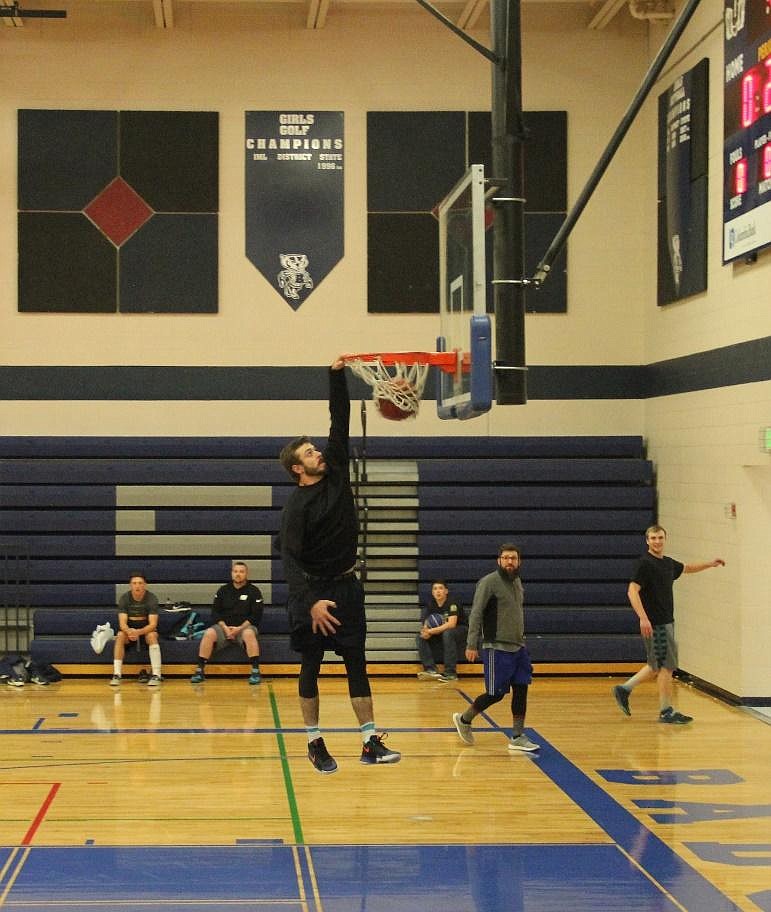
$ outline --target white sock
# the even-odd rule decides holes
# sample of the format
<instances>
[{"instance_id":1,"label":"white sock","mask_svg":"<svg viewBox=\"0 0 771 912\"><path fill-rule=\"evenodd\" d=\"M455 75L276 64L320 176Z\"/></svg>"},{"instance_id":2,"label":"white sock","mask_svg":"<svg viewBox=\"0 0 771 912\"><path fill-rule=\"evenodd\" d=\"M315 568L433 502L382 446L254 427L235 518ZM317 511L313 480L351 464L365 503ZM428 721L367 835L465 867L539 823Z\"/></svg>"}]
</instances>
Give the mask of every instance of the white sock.
<instances>
[{"instance_id":1,"label":"white sock","mask_svg":"<svg viewBox=\"0 0 771 912\"><path fill-rule=\"evenodd\" d=\"M148 651L150 659L152 674L161 677L162 666L160 644L149 645Z\"/></svg>"},{"instance_id":2,"label":"white sock","mask_svg":"<svg viewBox=\"0 0 771 912\"><path fill-rule=\"evenodd\" d=\"M122 677L122 668L123 660L119 659L114 659L113 664L113 672L115 676Z\"/></svg>"}]
</instances>

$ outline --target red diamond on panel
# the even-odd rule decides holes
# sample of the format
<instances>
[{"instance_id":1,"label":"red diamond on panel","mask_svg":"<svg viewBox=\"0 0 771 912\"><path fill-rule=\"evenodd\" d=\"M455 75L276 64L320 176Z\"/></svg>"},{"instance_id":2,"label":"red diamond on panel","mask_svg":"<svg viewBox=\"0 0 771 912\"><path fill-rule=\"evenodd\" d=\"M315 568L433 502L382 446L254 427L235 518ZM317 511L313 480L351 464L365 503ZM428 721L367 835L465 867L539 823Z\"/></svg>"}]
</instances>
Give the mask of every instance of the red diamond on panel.
<instances>
[{"instance_id":1,"label":"red diamond on panel","mask_svg":"<svg viewBox=\"0 0 771 912\"><path fill-rule=\"evenodd\" d=\"M83 210L89 218L116 246L120 246L126 239L132 235L153 215L153 211L137 193L121 177L117 177Z\"/></svg>"}]
</instances>

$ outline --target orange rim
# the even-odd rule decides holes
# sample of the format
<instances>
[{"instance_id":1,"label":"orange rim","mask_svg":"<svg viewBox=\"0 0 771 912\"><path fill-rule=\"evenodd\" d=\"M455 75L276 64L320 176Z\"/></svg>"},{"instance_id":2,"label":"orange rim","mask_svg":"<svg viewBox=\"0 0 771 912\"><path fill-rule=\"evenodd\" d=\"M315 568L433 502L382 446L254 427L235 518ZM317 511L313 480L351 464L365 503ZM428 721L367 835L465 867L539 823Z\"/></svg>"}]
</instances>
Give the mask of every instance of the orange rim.
<instances>
[{"instance_id":1,"label":"orange rim","mask_svg":"<svg viewBox=\"0 0 771 912\"><path fill-rule=\"evenodd\" d=\"M385 365L393 365L399 363L410 365L418 363L437 367L447 373L456 373L458 361L457 351L445 352L435 352L403 351L401 352L376 352L349 354L342 356L344 361L353 361L357 360L367 362L379 360ZM461 368L466 373L470 366L470 358L468 353L463 353L461 357Z\"/></svg>"}]
</instances>

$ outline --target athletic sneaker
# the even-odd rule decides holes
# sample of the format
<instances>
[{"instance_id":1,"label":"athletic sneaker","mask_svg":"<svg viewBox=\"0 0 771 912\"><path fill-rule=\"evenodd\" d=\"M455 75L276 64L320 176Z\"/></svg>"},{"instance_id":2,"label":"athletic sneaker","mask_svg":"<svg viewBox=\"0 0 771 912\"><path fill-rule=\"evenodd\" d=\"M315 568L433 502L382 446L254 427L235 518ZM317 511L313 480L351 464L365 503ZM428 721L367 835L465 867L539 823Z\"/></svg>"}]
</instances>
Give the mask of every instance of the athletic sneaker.
<instances>
[{"instance_id":1,"label":"athletic sneaker","mask_svg":"<svg viewBox=\"0 0 771 912\"><path fill-rule=\"evenodd\" d=\"M631 713L629 703L630 692L620 685L615 685L612 690L614 696L617 704L623 713L628 716L631 716Z\"/></svg>"},{"instance_id":2,"label":"athletic sneaker","mask_svg":"<svg viewBox=\"0 0 771 912\"><path fill-rule=\"evenodd\" d=\"M122 681L122 676L116 674L111 678L110 682L110 686L119 686Z\"/></svg>"},{"instance_id":3,"label":"athletic sneaker","mask_svg":"<svg viewBox=\"0 0 771 912\"><path fill-rule=\"evenodd\" d=\"M40 674L35 673L31 675L30 679L31 683L45 686L50 684L49 680Z\"/></svg>"},{"instance_id":4,"label":"athletic sneaker","mask_svg":"<svg viewBox=\"0 0 771 912\"><path fill-rule=\"evenodd\" d=\"M261 673L259 669L253 669L250 674L247 682L251 685L257 685L261 683Z\"/></svg>"},{"instance_id":5,"label":"athletic sneaker","mask_svg":"<svg viewBox=\"0 0 771 912\"><path fill-rule=\"evenodd\" d=\"M328 774L335 772L338 767L336 762L333 757L329 754L322 737L320 737L308 743L308 757L315 769L321 773Z\"/></svg>"},{"instance_id":6,"label":"athletic sneaker","mask_svg":"<svg viewBox=\"0 0 771 912\"><path fill-rule=\"evenodd\" d=\"M467 744L472 745L474 742L474 738L472 728L472 724L464 722L462 718L462 713L454 713L452 718L458 733L462 741Z\"/></svg>"},{"instance_id":7,"label":"athletic sneaker","mask_svg":"<svg viewBox=\"0 0 771 912\"><path fill-rule=\"evenodd\" d=\"M141 669L139 672L137 677L138 683L143 683L145 684L149 682L151 676L146 669Z\"/></svg>"},{"instance_id":8,"label":"athletic sneaker","mask_svg":"<svg viewBox=\"0 0 771 912\"><path fill-rule=\"evenodd\" d=\"M199 669L197 669L190 679L190 683L196 684L204 682L205 678L204 673Z\"/></svg>"},{"instance_id":9,"label":"athletic sneaker","mask_svg":"<svg viewBox=\"0 0 771 912\"><path fill-rule=\"evenodd\" d=\"M418 680L424 680L422 681L432 680L436 680L442 677L440 673L436 668L428 668L418 672L417 676Z\"/></svg>"},{"instance_id":10,"label":"athletic sneaker","mask_svg":"<svg viewBox=\"0 0 771 912\"><path fill-rule=\"evenodd\" d=\"M659 721L663 723L674 724L686 724L692 722L693 718L675 711L672 707L669 707L659 713Z\"/></svg>"},{"instance_id":11,"label":"athletic sneaker","mask_svg":"<svg viewBox=\"0 0 771 912\"><path fill-rule=\"evenodd\" d=\"M522 734L516 738L509 739L508 744L508 749L511 751L523 751L532 752L540 749L541 746L531 741L526 735Z\"/></svg>"},{"instance_id":12,"label":"athletic sneaker","mask_svg":"<svg viewBox=\"0 0 771 912\"><path fill-rule=\"evenodd\" d=\"M159 685L163 681L162 676L153 673L147 682L147 687L154 687Z\"/></svg>"},{"instance_id":13,"label":"athletic sneaker","mask_svg":"<svg viewBox=\"0 0 771 912\"><path fill-rule=\"evenodd\" d=\"M15 672L12 672L10 676L7 679L8 685L16 687L23 687L25 682L22 678L18 676Z\"/></svg>"},{"instance_id":14,"label":"athletic sneaker","mask_svg":"<svg viewBox=\"0 0 771 912\"><path fill-rule=\"evenodd\" d=\"M444 673L439 676L438 681L441 683L445 683L454 682L458 680L458 675L454 673Z\"/></svg>"},{"instance_id":15,"label":"athletic sneaker","mask_svg":"<svg viewBox=\"0 0 771 912\"><path fill-rule=\"evenodd\" d=\"M386 736L385 733L381 735L372 735L363 746L360 762L366 764L396 763L400 761L401 757L401 753L388 749L383 742Z\"/></svg>"}]
</instances>

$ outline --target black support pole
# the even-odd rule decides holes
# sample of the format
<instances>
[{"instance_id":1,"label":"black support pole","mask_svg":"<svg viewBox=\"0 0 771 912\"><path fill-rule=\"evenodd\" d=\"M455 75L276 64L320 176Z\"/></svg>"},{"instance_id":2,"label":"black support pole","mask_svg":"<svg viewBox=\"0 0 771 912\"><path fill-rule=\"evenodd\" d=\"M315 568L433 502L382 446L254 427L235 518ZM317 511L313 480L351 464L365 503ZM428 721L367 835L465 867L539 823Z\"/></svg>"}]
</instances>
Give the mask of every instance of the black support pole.
<instances>
[{"instance_id":1,"label":"black support pole","mask_svg":"<svg viewBox=\"0 0 771 912\"><path fill-rule=\"evenodd\" d=\"M493 287L496 335L494 373L496 384L496 400L499 405L525 404L527 399L525 344L525 311L524 156L523 146L526 136L522 113L520 0L491 0L491 24L494 46L492 98L492 180L498 188L493 196L494 232Z\"/></svg>"}]
</instances>

